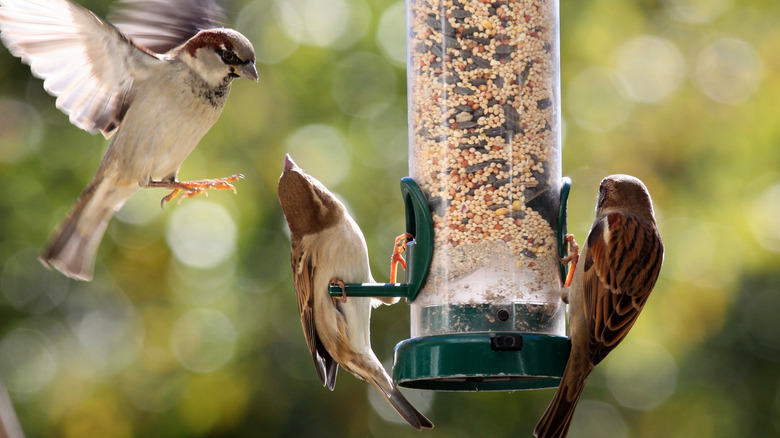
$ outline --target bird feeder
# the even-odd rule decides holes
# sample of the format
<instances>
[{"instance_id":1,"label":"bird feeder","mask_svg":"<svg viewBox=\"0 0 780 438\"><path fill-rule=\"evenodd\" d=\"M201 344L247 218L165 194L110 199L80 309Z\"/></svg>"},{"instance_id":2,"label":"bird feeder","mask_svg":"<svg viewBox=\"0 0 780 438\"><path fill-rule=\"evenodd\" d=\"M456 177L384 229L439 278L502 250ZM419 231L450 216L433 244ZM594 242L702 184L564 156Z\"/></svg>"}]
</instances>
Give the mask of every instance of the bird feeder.
<instances>
[{"instance_id":1,"label":"bird feeder","mask_svg":"<svg viewBox=\"0 0 780 438\"><path fill-rule=\"evenodd\" d=\"M409 112L409 177L401 180L409 232L407 283L347 287L347 295L391 295L408 297L411 307L411 337L396 346L393 376L399 385L419 389L465 391L535 389L557 386L568 358L569 342L565 335L566 313L560 295L565 270L559 261L565 254L566 203L570 182L561 176L560 96L557 0L516 1L512 0L407 0ZM342 292L334 287L330 291L337 296Z\"/></svg>"}]
</instances>

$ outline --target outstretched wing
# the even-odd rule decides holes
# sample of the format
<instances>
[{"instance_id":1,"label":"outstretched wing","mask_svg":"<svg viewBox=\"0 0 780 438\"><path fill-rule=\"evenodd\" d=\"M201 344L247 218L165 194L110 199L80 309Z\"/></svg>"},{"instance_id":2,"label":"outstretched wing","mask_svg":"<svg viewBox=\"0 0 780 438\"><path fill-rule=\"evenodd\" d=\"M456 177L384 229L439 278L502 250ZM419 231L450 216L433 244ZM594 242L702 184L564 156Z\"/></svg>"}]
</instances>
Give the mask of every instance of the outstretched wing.
<instances>
[{"instance_id":1,"label":"outstretched wing","mask_svg":"<svg viewBox=\"0 0 780 438\"><path fill-rule=\"evenodd\" d=\"M56 106L69 116L71 123L92 133L102 132L106 138L110 137L120 124L131 102L134 81L144 77L152 65L162 62L152 54L144 51L133 44L110 24L102 20L85 8L66 0L0 0L0 38L14 55L30 66L33 74L44 80L44 89L57 98Z\"/></svg>"},{"instance_id":2,"label":"outstretched wing","mask_svg":"<svg viewBox=\"0 0 780 438\"><path fill-rule=\"evenodd\" d=\"M225 21L225 17L221 7L213 0L121 0L113 4L108 19L137 44L144 46L157 53L164 53L184 43L201 30L221 27Z\"/></svg>"}]
</instances>

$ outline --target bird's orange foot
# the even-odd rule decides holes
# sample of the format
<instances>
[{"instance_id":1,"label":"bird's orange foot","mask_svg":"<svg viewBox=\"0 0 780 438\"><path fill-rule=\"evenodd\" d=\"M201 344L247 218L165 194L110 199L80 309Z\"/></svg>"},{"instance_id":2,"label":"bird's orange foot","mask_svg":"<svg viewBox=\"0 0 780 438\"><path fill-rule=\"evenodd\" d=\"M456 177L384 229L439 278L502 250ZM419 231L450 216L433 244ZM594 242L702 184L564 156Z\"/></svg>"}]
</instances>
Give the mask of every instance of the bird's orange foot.
<instances>
[{"instance_id":1,"label":"bird's orange foot","mask_svg":"<svg viewBox=\"0 0 780 438\"><path fill-rule=\"evenodd\" d=\"M347 299L347 296L345 288L345 282L340 279L336 278L332 278L329 282L330 285L335 285L339 286L342 291L342 295L340 299L341 303L346 303Z\"/></svg>"},{"instance_id":2,"label":"bird's orange foot","mask_svg":"<svg viewBox=\"0 0 780 438\"><path fill-rule=\"evenodd\" d=\"M576 242L573 234L567 234L565 238L565 242L569 243L569 250L570 254L562 259L561 263L565 266L571 262L571 265L566 279L564 285L565 287L569 287L572 281L574 272L576 268L579 258L579 246Z\"/></svg>"},{"instance_id":3,"label":"bird's orange foot","mask_svg":"<svg viewBox=\"0 0 780 438\"><path fill-rule=\"evenodd\" d=\"M391 259L390 279L390 283L396 283L397 274L396 274L398 262L400 263L403 269L406 270L406 262L402 255L406 248L407 242L411 240L413 237L409 232L395 238L395 242Z\"/></svg>"},{"instance_id":4,"label":"bird's orange foot","mask_svg":"<svg viewBox=\"0 0 780 438\"><path fill-rule=\"evenodd\" d=\"M176 181L149 181L146 187L155 188L165 188L173 191L161 200L161 205L167 202L171 202L179 193L183 193L179 199L179 204L183 198L190 198L203 193L207 193L207 189L229 189L236 193L236 188L230 183L245 177L241 174L237 174L226 178L210 179L184 182Z\"/></svg>"}]
</instances>

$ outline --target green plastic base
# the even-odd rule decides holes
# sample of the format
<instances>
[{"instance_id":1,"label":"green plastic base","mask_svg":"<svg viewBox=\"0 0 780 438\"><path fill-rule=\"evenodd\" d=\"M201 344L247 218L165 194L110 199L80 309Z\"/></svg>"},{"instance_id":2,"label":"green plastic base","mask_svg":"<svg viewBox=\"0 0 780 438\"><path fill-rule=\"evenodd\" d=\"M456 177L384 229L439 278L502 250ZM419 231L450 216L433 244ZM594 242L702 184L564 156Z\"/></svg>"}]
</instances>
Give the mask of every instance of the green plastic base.
<instances>
[{"instance_id":1,"label":"green plastic base","mask_svg":"<svg viewBox=\"0 0 780 438\"><path fill-rule=\"evenodd\" d=\"M400 386L409 388L442 391L507 391L552 388L558 385L568 359L570 344L568 338L558 336L501 332L497 333L470 333L417 337L400 342L395 349L393 373L394 379Z\"/></svg>"}]
</instances>

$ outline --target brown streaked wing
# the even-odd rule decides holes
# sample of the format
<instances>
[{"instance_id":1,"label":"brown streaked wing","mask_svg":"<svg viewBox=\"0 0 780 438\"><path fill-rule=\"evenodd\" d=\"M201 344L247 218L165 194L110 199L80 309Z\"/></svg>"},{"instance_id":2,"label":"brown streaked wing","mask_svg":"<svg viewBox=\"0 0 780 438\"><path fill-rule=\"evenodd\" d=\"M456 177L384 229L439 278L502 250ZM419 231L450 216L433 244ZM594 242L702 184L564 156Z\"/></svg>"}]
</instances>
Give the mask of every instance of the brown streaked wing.
<instances>
[{"instance_id":1,"label":"brown streaked wing","mask_svg":"<svg viewBox=\"0 0 780 438\"><path fill-rule=\"evenodd\" d=\"M291 257L293 280L302 327L308 348L312 356L317 373L323 385L333 390L335 386L338 365L327 351L319 338L316 328L314 317L314 298L313 284L314 268L311 255L304 250L300 240L293 239L291 250Z\"/></svg>"},{"instance_id":2,"label":"brown streaked wing","mask_svg":"<svg viewBox=\"0 0 780 438\"><path fill-rule=\"evenodd\" d=\"M591 335L590 344L591 364L596 365L623 340L640 313L657 279L662 260L663 248L660 236L652 224L635 217L618 213L612 213L597 222L588 238L588 252L586 256L583 288L586 311ZM609 227L609 246L605 242L603 236L606 227Z\"/></svg>"}]
</instances>

